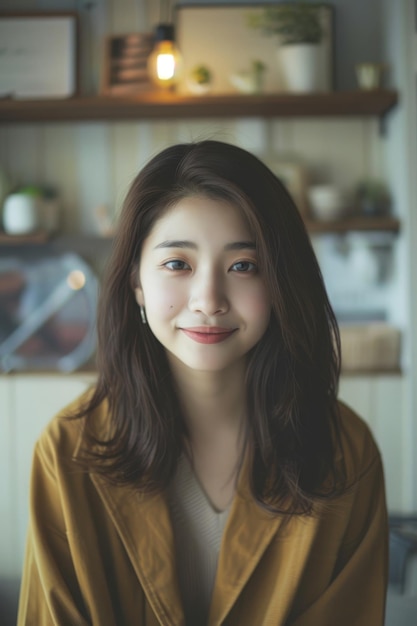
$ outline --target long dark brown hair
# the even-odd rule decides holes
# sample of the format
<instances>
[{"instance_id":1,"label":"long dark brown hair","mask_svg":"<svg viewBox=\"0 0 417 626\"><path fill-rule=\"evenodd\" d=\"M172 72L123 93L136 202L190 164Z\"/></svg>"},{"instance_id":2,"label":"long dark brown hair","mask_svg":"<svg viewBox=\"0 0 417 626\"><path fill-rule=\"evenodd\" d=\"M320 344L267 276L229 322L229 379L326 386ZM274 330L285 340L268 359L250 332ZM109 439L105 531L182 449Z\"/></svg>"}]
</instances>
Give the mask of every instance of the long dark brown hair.
<instances>
[{"instance_id":1,"label":"long dark brown hair","mask_svg":"<svg viewBox=\"0 0 417 626\"><path fill-rule=\"evenodd\" d=\"M197 195L225 200L240 208L248 220L255 238L260 270L271 295L272 313L267 331L248 356L246 393L248 410L247 434L251 449L249 472L252 493L260 504L273 510L309 514L317 497L326 497L339 488L341 477L336 470L334 459L338 436L337 388L340 370L340 344L337 324L327 296L320 270L301 216L283 184L259 159L239 147L216 141L203 141L169 147L153 158L135 178L126 197L103 284L98 313L98 383L87 404L78 412L77 417L86 416L86 444L84 459L91 469L119 483L128 483L145 490L163 489L173 474L187 434L164 349L141 319L134 292L142 245L158 217L183 197ZM106 401L110 427L108 438L98 438L92 423L93 411Z\"/></svg>"}]
</instances>

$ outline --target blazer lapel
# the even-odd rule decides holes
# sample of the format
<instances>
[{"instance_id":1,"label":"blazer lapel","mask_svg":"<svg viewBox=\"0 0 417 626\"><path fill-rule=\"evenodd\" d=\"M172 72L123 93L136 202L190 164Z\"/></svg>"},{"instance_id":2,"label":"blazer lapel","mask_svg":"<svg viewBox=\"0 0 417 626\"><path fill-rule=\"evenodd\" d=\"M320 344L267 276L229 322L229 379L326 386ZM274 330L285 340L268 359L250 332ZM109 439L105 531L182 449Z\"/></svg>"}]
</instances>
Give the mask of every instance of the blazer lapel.
<instances>
[{"instance_id":1,"label":"blazer lapel","mask_svg":"<svg viewBox=\"0 0 417 626\"><path fill-rule=\"evenodd\" d=\"M209 624L222 624L260 560L265 551L280 527L285 521L282 516L273 515L262 509L256 504L247 487L239 488L232 507L223 536L211 606ZM241 480L241 485L245 481Z\"/></svg>"},{"instance_id":2,"label":"blazer lapel","mask_svg":"<svg viewBox=\"0 0 417 626\"><path fill-rule=\"evenodd\" d=\"M163 494L152 495L140 493L130 487L113 485L101 477L93 474L91 478L109 513L128 554L148 601L161 624L180 626L185 623L175 567L176 560L173 533L167 503Z\"/></svg>"}]
</instances>

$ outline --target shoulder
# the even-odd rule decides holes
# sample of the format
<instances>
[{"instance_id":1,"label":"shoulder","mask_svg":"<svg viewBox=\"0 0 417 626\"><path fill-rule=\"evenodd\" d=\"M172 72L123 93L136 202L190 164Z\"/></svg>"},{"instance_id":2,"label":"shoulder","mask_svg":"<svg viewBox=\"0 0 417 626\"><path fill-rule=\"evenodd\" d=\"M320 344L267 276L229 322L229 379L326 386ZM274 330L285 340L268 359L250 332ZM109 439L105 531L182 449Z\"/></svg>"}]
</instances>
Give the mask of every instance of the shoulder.
<instances>
[{"instance_id":1,"label":"shoulder","mask_svg":"<svg viewBox=\"0 0 417 626\"><path fill-rule=\"evenodd\" d=\"M339 413L340 439L339 450L336 460L343 463L346 474L347 484L351 485L357 482L366 474L373 469L378 470L381 466L381 458L379 450L372 433L369 427L362 418L347 405L339 401Z\"/></svg>"},{"instance_id":2,"label":"shoulder","mask_svg":"<svg viewBox=\"0 0 417 626\"><path fill-rule=\"evenodd\" d=\"M83 417L76 417L88 404L94 389L89 389L68 405L64 407L52 419L43 430L36 444L35 451L43 457L59 463L72 460L76 458L83 442L87 418L95 433L99 437L105 437L109 428L109 421L106 401L104 402L92 412Z\"/></svg>"}]
</instances>

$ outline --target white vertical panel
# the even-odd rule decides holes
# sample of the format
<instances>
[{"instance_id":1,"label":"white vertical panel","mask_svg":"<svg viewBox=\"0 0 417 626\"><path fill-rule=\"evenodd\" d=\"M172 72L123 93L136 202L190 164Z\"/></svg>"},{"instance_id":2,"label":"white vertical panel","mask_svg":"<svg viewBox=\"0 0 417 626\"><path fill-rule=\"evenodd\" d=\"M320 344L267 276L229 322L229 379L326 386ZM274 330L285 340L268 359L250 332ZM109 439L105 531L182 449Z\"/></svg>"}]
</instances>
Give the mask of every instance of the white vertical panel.
<instances>
[{"instance_id":1,"label":"white vertical panel","mask_svg":"<svg viewBox=\"0 0 417 626\"><path fill-rule=\"evenodd\" d=\"M7 126L3 125L0 125L0 166L5 169L6 162L8 161L7 154L8 156L8 148L9 134Z\"/></svg>"},{"instance_id":2,"label":"white vertical panel","mask_svg":"<svg viewBox=\"0 0 417 626\"><path fill-rule=\"evenodd\" d=\"M97 234L98 230L96 211L99 206L111 206L114 201L114 197L112 164L110 156L111 140L111 129L108 124L92 123L90 124L80 124L73 129L76 137L77 157L77 194L81 220L80 229L82 233Z\"/></svg>"},{"instance_id":3,"label":"white vertical panel","mask_svg":"<svg viewBox=\"0 0 417 626\"><path fill-rule=\"evenodd\" d=\"M176 129L176 134L175 139L176 143L188 143L193 141L197 141L200 139L199 134L201 131L201 122L194 120L189 121L181 119L177 121L175 131Z\"/></svg>"},{"instance_id":4,"label":"white vertical panel","mask_svg":"<svg viewBox=\"0 0 417 626\"><path fill-rule=\"evenodd\" d=\"M339 398L351 407L356 412L372 427L373 415L372 379L371 377L362 376L358 377L354 376L342 376L340 380L339 391Z\"/></svg>"},{"instance_id":5,"label":"white vertical panel","mask_svg":"<svg viewBox=\"0 0 417 626\"><path fill-rule=\"evenodd\" d=\"M51 185L57 189L60 199L61 216L60 225L64 232L76 232L80 229L81 220L78 190L79 186L78 169L78 155L76 139L76 135L73 124L53 124L44 126L44 150L42 154L42 181L46 184Z\"/></svg>"},{"instance_id":6,"label":"white vertical panel","mask_svg":"<svg viewBox=\"0 0 417 626\"><path fill-rule=\"evenodd\" d=\"M138 135L139 131L138 124L134 122L130 123L113 123L111 134L111 165L113 177L114 202L110 209L111 218L115 218L118 214L129 187L133 179L137 174L139 170Z\"/></svg>"},{"instance_id":7,"label":"white vertical panel","mask_svg":"<svg viewBox=\"0 0 417 626\"><path fill-rule=\"evenodd\" d=\"M363 177L378 178L385 178L385 167L382 147L383 137L381 130L381 120L375 118L371 118L364 124L363 131L363 145L367 147L368 157L368 161L363 165L367 168L363 170Z\"/></svg>"},{"instance_id":8,"label":"white vertical panel","mask_svg":"<svg viewBox=\"0 0 417 626\"><path fill-rule=\"evenodd\" d=\"M140 10L139 9L137 0L112 0L109 2L110 20L110 32L115 34L124 33L141 32L143 29L143 24L142 22L144 14L142 0Z\"/></svg>"},{"instance_id":9,"label":"white vertical panel","mask_svg":"<svg viewBox=\"0 0 417 626\"><path fill-rule=\"evenodd\" d=\"M384 463L389 510L400 511L406 507L404 488L411 467L410 448L410 442L407 438L407 415L405 411L404 393L405 389L404 380L400 377L379 376L373 380L374 400L374 431L376 439L380 447Z\"/></svg>"},{"instance_id":10,"label":"white vertical panel","mask_svg":"<svg viewBox=\"0 0 417 626\"><path fill-rule=\"evenodd\" d=\"M15 531L17 519L17 506L15 486L16 472L16 460L14 456L15 425L11 378L3 375L0 379L0 518L1 522L0 543L0 579L13 578L18 576L18 568L16 564L17 539Z\"/></svg>"},{"instance_id":11,"label":"white vertical panel","mask_svg":"<svg viewBox=\"0 0 417 626\"><path fill-rule=\"evenodd\" d=\"M152 141L152 147L151 145L153 155L157 153L167 147L176 143L176 123L172 121L158 120L152 123L151 131Z\"/></svg>"},{"instance_id":12,"label":"white vertical panel","mask_svg":"<svg viewBox=\"0 0 417 626\"><path fill-rule=\"evenodd\" d=\"M390 511L400 511L408 509L405 486L412 477L412 464L411 455L413 443L407 440L408 429L407 424L408 417L405 400L405 380L400 376L388 376L342 376L340 387L339 397L355 410L370 426L382 455L384 466L388 507Z\"/></svg>"},{"instance_id":13,"label":"white vertical panel","mask_svg":"<svg viewBox=\"0 0 417 626\"><path fill-rule=\"evenodd\" d=\"M151 123L143 121L138 123L136 136L138 160L137 165L138 169L140 169L147 163L151 156L153 156L155 152L153 145L152 125Z\"/></svg>"},{"instance_id":14,"label":"white vertical panel","mask_svg":"<svg viewBox=\"0 0 417 626\"><path fill-rule=\"evenodd\" d=\"M236 143L235 121L227 118L204 119L193 119L186 121L182 120L176 124L176 130L175 137L177 142L194 142L206 140L214 140L223 141L229 143Z\"/></svg>"},{"instance_id":15,"label":"white vertical panel","mask_svg":"<svg viewBox=\"0 0 417 626\"><path fill-rule=\"evenodd\" d=\"M238 118L235 123L235 129L236 139L240 147L241 147L253 153L260 158L268 158L271 152L270 135L270 128L268 120L266 120L259 118Z\"/></svg>"},{"instance_id":16,"label":"white vertical panel","mask_svg":"<svg viewBox=\"0 0 417 626\"><path fill-rule=\"evenodd\" d=\"M42 170L42 160L44 152L43 135L43 126L32 124L10 125L8 130L7 151L6 157L7 161L7 169L14 182L18 184L24 184L33 183L39 181Z\"/></svg>"},{"instance_id":17,"label":"white vertical panel","mask_svg":"<svg viewBox=\"0 0 417 626\"><path fill-rule=\"evenodd\" d=\"M80 88L83 95L94 94L100 92L104 61L104 44L106 36L111 32L109 28L109 6L110 0L103 0L92 2L88 0L83 0L78 2L78 13L80 26L79 33L82 55L80 83Z\"/></svg>"},{"instance_id":18,"label":"white vertical panel","mask_svg":"<svg viewBox=\"0 0 417 626\"><path fill-rule=\"evenodd\" d=\"M292 119L274 119L270 121L271 141L273 149L272 158L277 158L278 159L283 157L288 158L288 156L292 157L296 156L300 157L302 154L295 155L294 140L294 124Z\"/></svg>"},{"instance_id":19,"label":"white vertical panel","mask_svg":"<svg viewBox=\"0 0 417 626\"><path fill-rule=\"evenodd\" d=\"M94 380L94 376L78 374L70 376L57 374L58 375L19 375L14 377L15 435L12 440L17 461L17 470L14 477L13 486L18 505L18 513L16 522L17 550L14 556L15 567L20 568L23 560L28 518L28 504L30 472L34 445L42 430L55 414L85 390Z\"/></svg>"},{"instance_id":20,"label":"white vertical panel","mask_svg":"<svg viewBox=\"0 0 417 626\"><path fill-rule=\"evenodd\" d=\"M146 20L147 26L152 28L156 26L161 20L160 9L160 1L150 0L139 0L139 4L141 5L141 13L139 13L139 17L144 14ZM180 4L173 0L172 5ZM171 15L172 19L175 16Z\"/></svg>"},{"instance_id":21,"label":"white vertical panel","mask_svg":"<svg viewBox=\"0 0 417 626\"><path fill-rule=\"evenodd\" d=\"M370 157L368 150L364 152L364 143L363 139L364 127L369 122L359 119L327 119L322 121L310 119L297 120L293 124L293 148L295 152L301 154L309 165L313 175L319 182L330 182L345 188L352 188L367 170Z\"/></svg>"}]
</instances>

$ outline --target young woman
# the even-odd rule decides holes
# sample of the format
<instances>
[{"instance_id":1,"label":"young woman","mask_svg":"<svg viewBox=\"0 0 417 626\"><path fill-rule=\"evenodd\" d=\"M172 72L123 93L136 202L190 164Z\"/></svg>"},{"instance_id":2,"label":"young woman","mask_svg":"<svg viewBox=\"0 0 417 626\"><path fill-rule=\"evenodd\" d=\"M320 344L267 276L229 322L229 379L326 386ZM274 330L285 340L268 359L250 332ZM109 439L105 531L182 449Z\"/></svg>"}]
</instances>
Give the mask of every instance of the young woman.
<instances>
[{"instance_id":1,"label":"young woman","mask_svg":"<svg viewBox=\"0 0 417 626\"><path fill-rule=\"evenodd\" d=\"M387 570L387 523L381 458L365 423L336 399L339 371L339 340L337 326L304 224L283 185L258 159L238 147L213 141L171 146L152 159L134 181L127 196L103 288L98 315L98 381L96 387L51 422L36 445L32 474L30 526L18 624L122 626L188 625L269 626L378 626L383 624Z\"/></svg>"}]
</instances>

